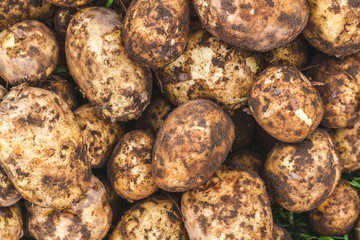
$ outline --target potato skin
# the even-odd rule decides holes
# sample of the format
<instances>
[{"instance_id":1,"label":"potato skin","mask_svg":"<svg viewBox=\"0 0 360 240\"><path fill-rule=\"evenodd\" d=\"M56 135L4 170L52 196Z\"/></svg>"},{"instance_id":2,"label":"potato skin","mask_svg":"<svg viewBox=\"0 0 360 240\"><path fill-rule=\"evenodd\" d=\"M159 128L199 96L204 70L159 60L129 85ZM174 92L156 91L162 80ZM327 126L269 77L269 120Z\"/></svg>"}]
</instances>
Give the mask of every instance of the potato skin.
<instances>
[{"instance_id":1,"label":"potato skin","mask_svg":"<svg viewBox=\"0 0 360 240\"><path fill-rule=\"evenodd\" d=\"M15 188L10 180L7 176L3 169L0 166L0 208L3 207L7 207L12 205L19 201L21 199L21 195L20 194Z\"/></svg>"},{"instance_id":2,"label":"potato skin","mask_svg":"<svg viewBox=\"0 0 360 240\"><path fill-rule=\"evenodd\" d=\"M12 89L0 103L0 162L7 175L21 195L27 200L45 207L60 209L67 208L77 201L87 191L90 181L90 166L86 157L82 134L79 127L76 123L75 118L68 106L57 94L38 88L21 85Z\"/></svg>"},{"instance_id":3,"label":"potato skin","mask_svg":"<svg viewBox=\"0 0 360 240\"><path fill-rule=\"evenodd\" d=\"M158 187L166 191L177 192L185 191L196 187L206 182L211 176L220 166L225 159L230 149L234 139L234 126L231 119L221 108L211 101L200 99L198 100L193 100L180 106L170 113L160 129L157 136L153 150L152 174Z\"/></svg>"},{"instance_id":4,"label":"potato skin","mask_svg":"<svg viewBox=\"0 0 360 240\"><path fill-rule=\"evenodd\" d=\"M284 143L278 142L268 157L265 163L265 168L266 182L274 196L277 203L281 206L290 211L297 212L306 212L319 206L333 191L340 179L341 175L341 163L338 157L332 140L329 134L324 130L316 129L310 136L300 143L294 144Z\"/></svg>"},{"instance_id":5,"label":"potato skin","mask_svg":"<svg viewBox=\"0 0 360 240\"><path fill-rule=\"evenodd\" d=\"M322 102L319 94L304 75L293 66L272 66L264 70L257 78L257 80L252 87L248 100L250 109L255 119L263 129L275 138L284 142L300 142L315 130L321 121L323 116L324 111Z\"/></svg>"},{"instance_id":6,"label":"potato skin","mask_svg":"<svg viewBox=\"0 0 360 240\"><path fill-rule=\"evenodd\" d=\"M22 217L21 208L19 203L15 203L17 204L7 207L0 207L0 239L9 240L19 240L23 235L23 222Z\"/></svg>"},{"instance_id":7,"label":"potato skin","mask_svg":"<svg viewBox=\"0 0 360 240\"><path fill-rule=\"evenodd\" d=\"M194 7L198 14L204 28L214 35L231 44L246 49L254 51L266 51L276 48L289 42L299 35L306 25L308 18L309 10L305 0L297 0L293 1L281 0L244 0L239 2L235 1L211 0L194 0Z\"/></svg>"},{"instance_id":8,"label":"potato skin","mask_svg":"<svg viewBox=\"0 0 360 240\"><path fill-rule=\"evenodd\" d=\"M263 172L264 162L261 156L260 156L256 153L249 150L243 149L244 150L237 151L230 154L227 158L226 163L227 165L236 167L240 166L244 166L256 172L257 174L262 175Z\"/></svg>"},{"instance_id":9,"label":"potato skin","mask_svg":"<svg viewBox=\"0 0 360 240\"><path fill-rule=\"evenodd\" d=\"M91 3L94 0L46 0L49 2L55 5L62 7L78 7L86 5Z\"/></svg>"},{"instance_id":10,"label":"potato skin","mask_svg":"<svg viewBox=\"0 0 360 240\"><path fill-rule=\"evenodd\" d=\"M66 43L66 57L69 69L71 74L89 101L101 109L102 114L107 117L121 121L126 121L136 119L141 115L143 111L150 102L152 86L151 72L147 69L135 64L128 56L122 40L122 24L120 15L109 9L101 7L93 7L83 9L76 13L70 22L67 30Z\"/></svg>"},{"instance_id":11,"label":"potato skin","mask_svg":"<svg viewBox=\"0 0 360 240\"><path fill-rule=\"evenodd\" d=\"M58 61L59 48L54 35L50 29L47 26L40 22L35 20L27 20L16 24L4 30L0 34L0 75L5 81L11 85L17 85L25 82L29 83L33 82L37 82L48 77L55 69Z\"/></svg>"},{"instance_id":12,"label":"potato skin","mask_svg":"<svg viewBox=\"0 0 360 240\"><path fill-rule=\"evenodd\" d=\"M273 238L271 239L276 240L292 240L290 233L285 229L281 227L280 227L274 223L273 226Z\"/></svg>"},{"instance_id":13,"label":"potato skin","mask_svg":"<svg viewBox=\"0 0 360 240\"><path fill-rule=\"evenodd\" d=\"M77 9L75 8L59 8L56 12L54 16L54 20L53 23L55 31L57 34L61 39L65 39L66 35L67 28L69 23L73 16L77 11Z\"/></svg>"},{"instance_id":14,"label":"potato skin","mask_svg":"<svg viewBox=\"0 0 360 240\"><path fill-rule=\"evenodd\" d=\"M127 9L124 21L124 44L132 59L141 65L155 68L164 66L178 58L185 49L189 27L189 16L190 10L189 1L185 0L156 0L152 1L144 0L133 0L129 8Z\"/></svg>"},{"instance_id":15,"label":"potato skin","mask_svg":"<svg viewBox=\"0 0 360 240\"><path fill-rule=\"evenodd\" d=\"M181 204L181 209L184 219L185 226L189 234L190 239L194 240L207 239L240 239L244 240L261 239L272 239L273 225L272 215L270 205L263 180L253 171L245 167L236 169L226 168L222 167L216 171L212 178L203 185L196 188L183 194Z\"/></svg>"}]
</instances>

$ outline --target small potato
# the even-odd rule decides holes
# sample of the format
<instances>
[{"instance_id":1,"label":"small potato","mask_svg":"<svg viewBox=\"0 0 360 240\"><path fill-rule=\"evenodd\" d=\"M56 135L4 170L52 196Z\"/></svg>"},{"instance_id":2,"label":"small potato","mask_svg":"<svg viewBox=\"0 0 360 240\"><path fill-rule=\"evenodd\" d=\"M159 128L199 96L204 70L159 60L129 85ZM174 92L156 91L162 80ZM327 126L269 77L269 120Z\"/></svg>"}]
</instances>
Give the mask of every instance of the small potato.
<instances>
[{"instance_id":1,"label":"small potato","mask_svg":"<svg viewBox=\"0 0 360 240\"><path fill-rule=\"evenodd\" d=\"M25 82L29 83L33 82L37 82L48 77L55 69L58 61L59 48L54 35L48 27L42 23L35 20L27 20L16 24L4 30L0 34L0 75L5 81L11 85L18 85Z\"/></svg>"},{"instance_id":2,"label":"small potato","mask_svg":"<svg viewBox=\"0 0 360 240\"><path fill-rule=\"evenodd\" d=\"M231 114L230 115L235 127L235 136L234 141L232 147L232 151L236 151L245 147L253 140L255 131L255 123L254 119L251 115L246 113L241 109L237 109Z\"/></svg>"},{"instance_id":3,"label":"small potato","mask_svg":"<svg viewBox=\"0 0 360 240\"><path fill-rule=\"evenodd\" d=\"M19 201L21 199L21 195L15 188L8 177L7 176L3 169L0 166L0 208L3 207L7 207L12 205Z\"/></svg>"},{"instance_id":4,"label":"small potato","mask_svg":"<svg viewBox=\"0 0 360 240\"><path fill-rule=\"evenodd\" d=\"M321 121L323 116L323 105L319 94L311 84L309 80L298 70L292 66L274 66L268 68L261 73L252 87L248 100L250 109L254 117L261 127L276 139L285 142L300 142L315 130Z\"/></svg>"},{"instance_id":5,"label":"small potato","mask_svg":"<svg viewBox=\"0 0 360 240\"><path fill-rule=\"evenodd\" d=\"M268 197L263 180L254 172L245 167L236 169L229 169L222 167L217 171L207 183L183 194L181 205L181 209L184 220L185 226L188 232L190 239L195 240L220 239L232 240L236 239L249 240L259 239L264 240L272 239L273 225L272 214Z\"/></svg>"},{"instance_id":6,"label":"small potato","mask_svg":"<svg viewBox=\"0 0 360 240\"><path fill-rule=\"evenodd\" d=\"M108 173L108 177L117 194L131 202L135 200L140 200L150 195L156 191L157 187L152 176L151 160L152 158L152 151L154 143L154 137L151 133L141 130L133 130L122 137L112 154L107 167Z\"/></svg>"},{"instance_id":7,"label":"small potato","mask_svg":"<svg viewBox=\"0 0 360 240\"><path fill-rule=\"evenodd\" d=\"M46 0L49 2L55 5L62 7L78 7L83 6L89 4L95 0Z\"/></svg>"},{"instance_id":8,"label":"small potato","mask_svg":"<svg viewBox=\"0 0 360 240\"><path fill-rule=\"evenodd\" d=\"M112 213L110 206L107 200L107 196L105 188L98 178L91 176L91 185L89 189L82 199L69 208L63 211L59 211L49 208L42 207L32 203L26 202L27 214L27 226L30 233L34 238L43 240L64 239L78 240L89 239L103 239L110 228Z\"/></svg>"},{"instance_id":9,"label":"small potato","mask_svg":"<svg viewBox=\"0 0 360 240\"><path fill-rule=\"evenodd\" d=\"M341 236L351 231L355 224L360 212L360 199L357 190L351 186L347 180L342 179L338 184L331 195L318 207L310 212L310 224L313 229L318 233L325 236Z\"/></svg>"},{"instance_id":10,"label":"small potato","mask_svg":"<svg viewBox=\"0 0 360 240\"><path fill-rule=\"evenodd\" d=\"M338 157L332 140L329 134L324 130L315 130L308 138L298 144L277 143L267 159L265 165L266 182L273 194L277 203L284 208L290 211L297 212L305 212L311 210L320 206L325 199L331 194L339 181L341 176L341 163Z\"/></svg>"},{"instance_id":11,"label":"small potato","mask_svg":"<svg viewBox=\"0 0 360 240\"><path fill-rule=\"evenodd\" d=\"M241 151L234 152L230 154L227 158L227 165L234 166L234 167L241 166L245 166L251 169L257 173L257 174L262 175L264 164L262 157L257 154L256 153L249 150L239 150Z\"/></svg>"},{"instance_id":12,"label":"small potato","mask_svg":"<svg viewBox=\"0 0 360 240\"><path fill-rule=\"evenodd\" d=\"M234 138L234 126L231 119L221 108L211 101L201 99L199 100L193 100L180 106L170 113L158 132L154 147L152 159L152 174L158 187L166 191L177 192L185 191L199 186L207 181L211 176L222 164L231 148Z\"/></svg>"},{"instance_id":13,"label":"small potato","mask_svg":"<svg viewBox=\"0 0 360 240\"><path fill-rule=\"evenodd\" d=\"M272 240L292 240L291 236L287 230L278 226L279 225L273 224L273 236Z\"/></svg>"},{"instance_id":14,"label":"small potato","mask_svg":"<svg viewBox=\"0 0 360 240\"><path fill-rule=\"evenodd\" d=\"M106 119L91 106L91 104L86 104L75 110L74 114L77 123L82 131L83 135L86 140L87 150L87 156L92 168L100 168L104 166L108 160L116 144L119 140L125 133L125 127L122 123L116 122L112 123L110 120Z\"/></svg>"},{"instance_id":15,"label":"small potato","mask_svg":"<svg viewBox=\"0 0 360 240\"><path fill-rule=\"evenodd\" d=\"M254 51L267 51L288 43L297 37L305 27L308 19L309 12L307 4L305 0L249 0L235 1L213 0L194 0L194 6L205 29L214 35L231 44L242 48Z\"/></svg>"},{"instance_id":16,"label":"small potato","mask_svg":"<svg viewBox=\"0 0 360 240\"><path fill-rule=\"evenodd\" d=\"M183 224L182 217L178 209L178 207L173 200L167 197L161 195L159 196L153 196L139 202L128 210L123 216L112 233L109 240L131 240L129 239L137 240L144 239L155 240L159 239L176 240L185 240L189 239Z\"/></svg>"},{"instance_id":17,"label":"small potato","mask_svg":"<svg viewBox=\"0 0 360 240\"><path fill-rule=\"evenodd\" d=\"M17 204L7 207L0 207L0 239L3 240L19 240L23 235L23 222L22 217L21 208L19 203L15 203Z\"/></svg>"}]
</instances>

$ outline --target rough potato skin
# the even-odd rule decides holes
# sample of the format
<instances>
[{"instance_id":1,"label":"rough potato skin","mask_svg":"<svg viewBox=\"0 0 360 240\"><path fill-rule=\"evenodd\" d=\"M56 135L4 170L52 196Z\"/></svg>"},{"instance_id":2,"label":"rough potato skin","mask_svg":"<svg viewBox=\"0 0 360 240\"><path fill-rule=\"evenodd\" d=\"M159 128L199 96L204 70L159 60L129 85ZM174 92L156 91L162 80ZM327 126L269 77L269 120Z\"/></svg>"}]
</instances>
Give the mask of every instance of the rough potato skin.
<instances>
[{"instance_id":1,"label":"rough potato skin","mask_svg":"<svg viewBox=\"0 0 360 240\"><path fill-rule=\"evenodd\" d=\"M124 44L132 59L141 65L155 68L164 66L178 58L185 49L189 27L189 21L190 5L188 0L155 0L151 1L145 0L133 0L130 6L127 10L124 22Z\"/></svg>"},{"instance_id":2,"label":"rough potato skin","mask_svg":"<svg viewBox=\"0 0 360 240\"><path fill-rule=\"evenodd\" d=\"M103 116L121 121L126 121L136 119L141 115L143 111L150 102L152 86L151 72L147 69L140 66L133 62L129 57L123 44L122 35L122 24L120 15L114 11L103 7L93 7L83 9L76 13L68 26L66 40L66 57L69 69L71 74L89 101L101 109Z\"/></svg>"},{"instance_id":3,"label":"rough potato skin","mask_svg":"<svg viewBox=\"0 0 360 240\"><path fill-rule=\"evenodd\" d=\"M7 176L3 169L0 166L0 208L3 207L7 207L12 205L19 201L21 199L21 195L20 194L15 188L8 177Z\"/></svg>"},{"instance_id":4,"label":"rough potato skin","mask_svg":"<svg viewBox=\"0 0 360 240\"><path fill-rule=\"evenodd\" d=\"M280 227L274 223L273 226L273 236L272 240L292 240L290 233L285 229L281 227Z\"/></svg>"},{"instance_id":5,"label":"rough potato skin","mask_svg":"<svg viewBox=\"0 0 360 240\"><path fill-rule=\"evenodd\" d=\"M194 7L201 21L204 28L214 35L231 44L246 49L254 51L266 51L276 48L289 42L296 38L305 27L308 19L309 10L305 0L296 0L292 1L282 0L194 0Z\"/></svg>"},{"instance_id":6,"label":"rough potato skin","mask_svg":"<svg viewBox=\"0 0 360 240\"><path fill-rule=\"evenodd\" d=\"M173 62L158 71L160 87L163 93L173 104L178 105L182 104L191 100L200 98L213 100L223 108L230 111L240 107L246 104L248 94L255 79L255 75L261 68L261 60L259 55L231 46L210 34L204 30L197 30L189 34L188 44L183 54Z\"/></svg>"},{"instance_id":7,"label":"rough potato skin","mask_svg":"<svg viewBox=\"0 0 360 240\"><path fill-rule=\"evenodd\" d=\"M230 149L234 139L234 126L231 119L221 108L211 101L201 99L199 100L193 100L180 106L170 113L160 129L157 136L153 150L152 174L158 187L164 190L172 192L177 192L186 191L205 183L224 161Z\"/></svg>"},{"instance_id":8,"label":"rough potato skin","mask_svg":"<svg viewBox=\"0 0 360 240\"><path fill-rule=\"evenodd\" d=\"M27 226L30 233L35 239L49 240L58 239L85 240L86 239L103 239L108 231L110 227L112 216L111 208L107 200L107 196L105 188L98 178L91 176L91 185L88 191L81 200L69 208L63 211L59 211L49 208L42 207L32 203L26 202L27 214Z\"/></svg>"},{"instance_id":9,"label":"rough potato skin","mask_svg":"<svg viewBox=\"0 0 360 240\"><path fill-rule=\"evenodd\" d=\"M354 226L359 215L360 211L360 199L357 190L351 186L348 180L342 179L338 184L331 195L318 207L310 212L310 224L313 229L318 233L325 236L340 236L350 232Z\"/></svg>"},{"instance_id":10,"label":"rough potato skin","mask_svg":"<svg viewBox=\"0 0 360 240\"><path fill-rule=\"evenodd\" d=\"M185 226L191 240L221 239L232 240L249 240L258 239L267 240L272 239L273 225L272 215L270 205L263 180L254 172L245 167L236 169L221 167L205 184L183 194L181 204L181 209L184 219Z\"/></svg>"},{"instance_id":11,"label":"rough potato skin","mask_svg":"<svg viewBox=\"0 0 360 240\"><path fill-rule=\"evenodd\" d=\"M257 174L262 175L264 164L264 162L261 156L260 156L256 153L246 149L242 149L244 150L237 151L230 154L227 158L227 165L234 166L234 167L241 166L245 166L252 170L256 172Z\"/></svg>"},{"instance_id":12,"label":"rough potato skin","mask_svg":"<svg viewBox=\"0 0 360 240\"><path fill-rule=\"evenodd\" d=\"M94 0L46 0L49 2L55 5L62 7L78 7L86 5L91 3Z\"/></svg>"},{"instance_id":13,"label":"rough potato skin","mask_svg":"<svg viewBox=\"0 0 360 240\"><path fill-rule=\"evenodd\" d=\"M116 144L125 133L125 127L122 123L118 122L113 123L108 119L106 119L91 106L91 104L86 104L74 111L75 119L83 133L84 139L86 139L87 151L87 156L92 168L100 168L104 166L108 160Z\"/></svg>"},{"instance_id":14,"label":"rough potato skin","mask_svg":"<svg viewBox=\"0 0 360 240\"><path fill-rule=\"evenodd\" d=\"M306 27L302 33L308 42L320 51L332 56L341 57L349 55L359 51L360 49L360 35L359 31L360 25L360 6L359 1L355 0L342 1L340 0L308 0L308 4L310 9L310 13L308 23Z\"/></svg>"},{"instance_id":15,"label":"rough potato skin","mask_svg":"<svg viewBox=\"0 0 360 240\"><path fill-rule=\"evenodd\" d=\"M23 222L22 217L21 208L19 203L15 203L17 204L7 207L0 207L0 239L5 240L19 240L23 235Z\"/></svg>"},{"instance_id":16,"label":"rough potato skin","mask_svg":"<svg viewBox=\"0 0 360 240\"><path fill-rule=\"evenodd\" d=\"M182 217L174 200L171 199L162 195L157 196L152 196L143 200L130 208L123 216L112 233L109 240L145 239L154 240L160 239L175 240L189 240L188 236L183 224Z\"/></svg>"},{"instance_id":17,"label":"rough potato skin","mask_svg":"<svg viewBox=\"0 0 360 240\"><path fill-rule=\"evenodd\" d=\"M313 209L319 206L333 191L340 179L342 167L338 157L332 140L329 134L324 130L318 129L302 142L294 144L284 143L278 142L268 157L265 163L265 168L266 182L273 194L277 203L281 206L290 211L297 212L305 212Z\"/></svg>"},{"instance_id":18,"label":"rough potato skin","mask_svg":"<svg viewBox=\"0 0 360 240\"><path fill-rule=\"evenodd\" d=\"M157 187L153 178L152 177L152 151L155 139L152 133L141 130L133 130L122 137L112 154L107 167L108 177L117 194L123 198L131 202L133 201L142 199L149 196L157 190Z\"/></svg>"},{"instance_id":19,"label":"rough potato skin","mask_svg":"<svg viewBox=\"0 0 360 240\"><path fill-rule=\"evenodd\" d=\"M48 77L55 69L58 61L59 48L57 42L53 33L47 26L40 22L35 20L27 20L16 24L4 30L0 34L0 75L5 81L11 85L17 85L26 82L37 82Z\"/></svg>"},{"instance_id":20,"label":"rough potato skin","mask_svg":"<svg viewBox=\"0 0 360 240\"><path fill-rule=\"evenodd\" d=\"M293 66L287 66L273 66L266 69L259 75L251 90L248 101L250 109L255 119L263 129L275 138L284 142L300 142L315 130L321 121L323 116L323 105L319 94L304 75Z\"/></svg>"},{"instance_id":21,"label":"rough potato skin","mask_svg":"<svg viewBox=\"0 0 360 240\"><path fill-rule=\"evenodd\" d=\"M234 141L232 147L232 151L236 151L241 149L247 146L247 145L251 143L254 137L255 129L255 121L253 117L251 115L244 112L243 109L237 109L232 113L230 115L235 127L235 136Z\"/></svg>"},{"instance_id":22,"label":"rough potato skin","mask_svg":"<svg viewBox=\"0 0 360 240\"><path fill-rule=\"evenodd\" d=\"M27 200L45 207L60 209L67 208L77 201L87 191L90 181L90 165L85 154L86 146L84 145L81 131L75 120L74 116L68 106L57 94L38 88L22 85L17 87L13 87L0 104L0 162L7 175L21 195Z\"/></svg>"}]
</instances>

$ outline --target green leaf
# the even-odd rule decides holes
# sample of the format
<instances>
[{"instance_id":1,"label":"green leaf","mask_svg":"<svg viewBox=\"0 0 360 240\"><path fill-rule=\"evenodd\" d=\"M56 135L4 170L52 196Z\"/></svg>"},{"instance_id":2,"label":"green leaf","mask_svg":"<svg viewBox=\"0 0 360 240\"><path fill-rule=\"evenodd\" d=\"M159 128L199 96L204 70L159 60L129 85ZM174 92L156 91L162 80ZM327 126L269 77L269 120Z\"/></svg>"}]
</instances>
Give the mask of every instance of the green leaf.
<instances>
[{"instance_id":1,"label":"green leaf","mask_svg":"<svg viewBox=\"0 0 360 240\"><path fill-rule=\"evenodd\" d=\"M107 5L106 3L106 8L108 8L112 5L113 1L114 0L108 0Z\"/></svg>"}]
</instances>

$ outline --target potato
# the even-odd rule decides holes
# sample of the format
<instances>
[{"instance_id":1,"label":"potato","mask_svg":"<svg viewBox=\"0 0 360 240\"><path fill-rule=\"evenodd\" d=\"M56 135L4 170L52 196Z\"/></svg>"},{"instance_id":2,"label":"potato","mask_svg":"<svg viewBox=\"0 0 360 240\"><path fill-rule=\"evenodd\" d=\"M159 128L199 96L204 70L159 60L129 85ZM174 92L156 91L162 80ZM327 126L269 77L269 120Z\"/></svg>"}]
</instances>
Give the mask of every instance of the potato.
<instances>
[{"instance_id":1,"label":"potato","mask_svg":"<svg viewBox=\"0 0 360 240\"><path fill-rule=\"evenodd\" d=\"M276 240L292 240L291 235L289 233L286 229L282 228L275 224L273 224L273 238L271 239Z\"/></svg>"},{"instance_id":2,"label":"potato","mask_svg":"<svg viewBox=\"0 0 360 240\"><path fill-rule=\"evenodd\" d=\"M0 75L5 81L11 85L17 85L26 82L37 82L48 77L55 69L58 61L58 46L54 35L48 27L42 23L35 20L27 20L16 24L4 30L0 34Z\"/></svg>"},{"instance_id":3,"label":"potato","mask_svg":"<svg viewBox=\"0 0 360 240\"><path fill-rule=\"evenodd\" d=\"M189 19L190 7L189 1L185 0L156 0L152 1L144 0L133 0L129 8L127 9L124 21L124 44L131 58L138 63L144 66L153 67L162 67L177 59L184 50L186 45L189 26Z\"/></svg>"},{"instance_id":4,"label":"potato","mask_svg":"<svg viewBox=\"0 0 360 240\"><path fill-rule=\"evenodd\" d=\"M3 240L19 240L23 235L23 229L22 231L23 224L22 215L20 205L18 202L17 204L7 207L0 207L0 239Z\"/></svg>"},{"instance_id":5,"label":"potato","mask_svg":"<svg viewBox=\"0 0 360 240\"><path fill-rule=\"evenodd\" d=\"M8 177L7 176L3 169L0 166L0 208L3 207L7 207L12 205L19 201L21 199L21 195L20 194L15 188Z\"/></svg>"},{"instance_id":6,"label":"potato","mask_svg":"<svg viewBox=\"0 0 360 240\"><path fill-rule=\"evenodd\" d=\"M182 197L181 209L184 219L185 226L188 232L190 239L194 240L207 239L241 239L245 240L262 239L262 240L271 239L273 230L273 220L270 205L263 180L254 172L245 167L237 169L228 169L223 167L214 173L212 178L203 185L190 191L184 193Z\"/></svg>"},{"instance_id":7,"label":"potato","mask_svg":"<svg viewBox=\"0 0 360 240\"><path fill-rule=\"evenodd\" d=\"M265 172L267 185L272 191L277 203L284 208L290 211L297 212L303 212L311 210L318 207L333 191L340 179L341 173L341 163L338 157L332 140L329 134L324 130L318 129L302 142L295 144L284 143L278 142L268 157L265 163Z\"/></svg>"},{"instance_id":8,"label":"potato","mask_svg":"<svg viewBox=\"0 0 360 240\"><path fill-rule=\"evenodd\" d=\"M46 0L49 2L55 5L62 7L78 7L86 5L91 3L94 0Z\"/></svg>"},{"instance_id":9,"label":"potato","mask_svg":"<svg viewBox=\"0 0 360 240\"><path fill-rule=\"evenodd\" d=\"M185 240L189 239L186 230L183 225L182 218L177 206L173 200L163 195L153 196L145 199L133 206L127 211L125 213L110 236L110 240L146 239L155 240L159 239L176 240Z\"/></svg>"},{"instance_id":10,"label":"potato","mask_svg":"<svg viewBox=\"0 0 360 240\"><path fill-rule=\"evenodd\" d=\"M233 151L236 151L245 147L253 140L255 131L255 123L254 118L250 115L246 113L241 109L237 109L231 114L230 115L235 127L235 136L232 148Z\"/></svg>"},{"instance_id":11,"label":"potato","mask_svg":"<svg viewBox=\"0 0 360 240\"><path fill-rule=\"evenodd\" d=\"M30 233L34 238L43 240L64 239L82 239L103 239L110 228L112 213L110 206L107 200L106 190L100 180L93 175L91 178L91 185L89 189L82 199L69 208L63 211L59 211L49 208L42 207L32 203L26 202L27 214L28 219L27 226Z\"/></svg>"},{"instance_id":12,"label":"potato","mask_svg":"<svg viewBox=\"0 0 360 240\"><path fill-rule=\"evenodd\" d=\"M117 194L123 198L131 202L135 200L140 200L150 195L156 191L157 187L152 176L152 166L151 168L152 151L154 143L154 137L152 133L141 130L133 130L123 136L116 146L116 147L112 154L107 167L108 177Z\"/></svg>"},{"instance_id":13,"label":"potato","mask_svg":"<svg viewBox=\"0 0 360 240\"><path fill-rule=\"evenodd\" d=\"M189 34L188 44L184 53L176 60L158 71L160 86L165 96L175 105L179 105L194 99L203 98L213 100L226 110L230 111L240 107L246 104L248 94L255 79L255 75L261 68L261 60L259 55L231 46L203 30L198 30Z\"/></svg>"},{"instance_id":14,"label":"potato","mask_svg":"<svg viewBox=\"0 0 360 240\"><path fill-rule=\"evenodd\" d=\"M177 192L186 191L205 183L220 166L225 159L230 149L234 139L234 126L230 117L218 106L210 101L201 99L199 100L193 100L180 106L170 113L157 134L153 151L152 160L152 174L158 187L166 191Z\"/></svg>"},{"instance_id":15,"label":"potato","mask_svg":"<svg viewBox=\"0 0 360 240\"><path fill-rule=\"evenodd\" d=\"M261 175L263 171L264 162L261 156L256 153L246 149L231 153L227 158L227 165L233 166L236 167L241 166L245 166L254 171L258 174Z\"/></svg>"},{"instance_id":16,"label":"potato","mask_svg":"<svg viewBox=\"0 0 360 240\"><path fill-rule=\"evenodd\" d=\"M84 138L86 139L87 151L87 156L92 168L99 168L103 167L106 163L112 152L116 144L125 133L125 126L121 123L117 122L111 123L111 121L102 117L90 104L86 104L78 108L75 112L74 110L74 115L79 126L83 133Z\"/></svg>"},{"instance_id":17,"label":"potato","mask_svg":"<svg viewBox=\"0 0 360 240\"><path fill-rule=\"evenodd\" d=\"M256 51L266 51L276 48L289 42L296 38L305 27L308 19L309 10L305 0L295 0L291 1L283 0L243 0L238 2L218 0L194 0L194 6L205 29L214 35L231 44L246 49Z\"/></svg>"},{"instance_id":18,"label":"potato","mask_svg":"<svg viewBox=\"0 0 360 240\"><path fill-rule=\"evenodd\" d=\"M17 87L13 87L0 104L0 162L7 175L21 195L27 200L45 207L60 209L67 208L77 201L88 189L90 182L90 165L87 160L81 131L75 120L74 116L68 106L57 94L38 88L22 85Z\"/></svg>"},{"instance_id":19,"label":"potato","mask_svg":"<svg viewBox=\"0 0 360 240\"><path fill-rule=\"evenodd\" d=\"M55 12L53 24L55 31L60 38L65 39L66 35L67 28L69 23L73 16L77 11L77 9L75 8L60 8Z\"/></svg>"},{"instance_id":20,"label":"potato","mask_svg":"<svg viewBox=\"0 0 360 240\"><path fill-rule=\"evenodd\" d=\"M134 63L128 56L122 40L122 24L120 15L109 9L101 7L92 7L83 9L76 13L68 26L66 40L66 57L70 73L90 102L100 108L103 115L107 117L121 121L126 121L138 118L149 103L151 94L152 86L151 72L148 70Z\"/></svg>"},{"instance_id":21,"label":"potato","mask_svg":"<svg viewBox=\"0 0 360 240\"><path fill-rule=\"evenodd\" d=\"M327 0L308 0L308 4L310 9L309 21L303 32L303 35L309 43L319 50L327 54L339 57L341 57L352 54L360 50L360 34L359 30L360 26L360 6L359 1L355 0L342 1L338 0L331 1Z\"/></svg>"},{"instance_id":22,"label":"potato","mask_svg":"<svg viewBox=\"0 0 360 240\"><path fill-rule=\"evenodd\" d=\"M351 231L355 224L360 212L360 199L357 190L351 186L347 180L342 179L338 184L331 195L318 207L310 212L310 222L311 226L315 231L321 235L331 236L341 236Z\"/></svg>"},{"instance_id":23,"label":"potato","mask_svg":"<svg viewBox=\"0 0 360 240\"><path fill-rule=\"evenodd\" d=\"M323 105L320 96L305 76L293 66L274 66L269 67L260 74L252 87L248 100L250 109L255 119L263 129L275 138L284 142L300 142L315 130L321 121L323 114Z\"/></svg>"},{"instance_id":24,"label":"potato","mask_svg":"<svg viewBox=\"0 0 360 240\"><path fill-rule=\"evenodd\" d=\"M54 13L55 7L46 0L2 0L0 3L0 32L8 26L14 25L17 22L30 19L36 19L42 21L44 21L52 17Z\"/></svg>"}]
</instances>

